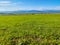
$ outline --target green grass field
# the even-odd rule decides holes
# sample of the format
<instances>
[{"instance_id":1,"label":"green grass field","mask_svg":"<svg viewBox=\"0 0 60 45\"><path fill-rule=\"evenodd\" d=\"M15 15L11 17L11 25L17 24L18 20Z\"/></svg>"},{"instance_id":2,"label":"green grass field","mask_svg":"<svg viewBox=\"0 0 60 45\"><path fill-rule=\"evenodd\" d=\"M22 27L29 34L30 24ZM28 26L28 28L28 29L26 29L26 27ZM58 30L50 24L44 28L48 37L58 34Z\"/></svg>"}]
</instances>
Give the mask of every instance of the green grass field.
<instances>
[{"instance_id":1,"label":"green grass field","mask_svg":"<svg viewBox=\"0 0 60 45\"><path fill-rule=\"evenodd\" d=\"M37 14L33 15L31 14L27 14L25 15L14 15L16 16L12 15L8 15L10 16L4 15L6 16L0 16L0 45L60 45L60 14Z\"/></svg>"}]
</instances>

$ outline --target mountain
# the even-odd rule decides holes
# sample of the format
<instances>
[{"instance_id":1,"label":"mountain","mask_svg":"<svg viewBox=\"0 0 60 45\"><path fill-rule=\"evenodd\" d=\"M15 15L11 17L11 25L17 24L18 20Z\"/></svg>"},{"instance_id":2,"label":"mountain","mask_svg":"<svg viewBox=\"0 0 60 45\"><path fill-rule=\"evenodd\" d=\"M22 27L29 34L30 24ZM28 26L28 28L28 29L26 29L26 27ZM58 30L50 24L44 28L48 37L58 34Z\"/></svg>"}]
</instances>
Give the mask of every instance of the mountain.
<instances>
[{"instance_id":1,"label":"mountain","mask_svg":"<svg viewBox=\"0 0 60 45\"><path fill-rule=\"evenodd\" d=\"M15 11L12 13L39 13L43 11L35 10L18 10L20 11Z\"/></svg>"},{"instance_id":2,"label":"mountain","mask_svg":"<svg viewBox=\"0 0 60 45\"><path fill-rule=\"evenodd\" d=\"M30 13L60 13L60 10L41 10L43 11L39 10L19 10L17 11L8 11L0 12L0 14L19 14Z\"/></svg>"}]
</instances>

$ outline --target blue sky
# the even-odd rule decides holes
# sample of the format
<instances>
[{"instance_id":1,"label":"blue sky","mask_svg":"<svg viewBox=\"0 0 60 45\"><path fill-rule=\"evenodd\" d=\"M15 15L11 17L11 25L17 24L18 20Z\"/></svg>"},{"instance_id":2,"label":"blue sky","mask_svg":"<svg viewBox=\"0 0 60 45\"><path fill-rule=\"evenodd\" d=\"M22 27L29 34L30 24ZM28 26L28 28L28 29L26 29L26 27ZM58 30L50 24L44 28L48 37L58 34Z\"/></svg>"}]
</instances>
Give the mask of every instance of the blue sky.
<instances>
[{"instance_id":1,"label":"blue sky","mask_svg":"<svg viewBox=\"0 0 60 45\"><path fill-rule=\"evenodd\" d=\"M23 10L60 10L60 0L0 0L0 11L10 11Z\"/></svg>"}]
</instances>

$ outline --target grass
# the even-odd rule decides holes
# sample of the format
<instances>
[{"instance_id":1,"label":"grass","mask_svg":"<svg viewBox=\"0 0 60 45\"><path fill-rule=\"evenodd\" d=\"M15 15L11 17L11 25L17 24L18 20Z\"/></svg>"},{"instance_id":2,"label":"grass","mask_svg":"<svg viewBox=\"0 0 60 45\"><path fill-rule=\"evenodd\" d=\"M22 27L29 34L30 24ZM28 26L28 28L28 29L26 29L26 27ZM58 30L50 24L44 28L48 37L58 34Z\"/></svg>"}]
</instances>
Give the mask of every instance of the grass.
<instances>
[{"instance_id":1,"label":"grass","mask_svg":"<svg viewBox=\"0 0 60 45\"><path fill-rule=\"evenodd\" d=\"M0 45L60 45L60 14L33 14L35 15L29 14L26 14L22 15L17 15L13 16L15 15L10 15L8 16L9 15L0 16Z\"/></svg>"}]
</instances>

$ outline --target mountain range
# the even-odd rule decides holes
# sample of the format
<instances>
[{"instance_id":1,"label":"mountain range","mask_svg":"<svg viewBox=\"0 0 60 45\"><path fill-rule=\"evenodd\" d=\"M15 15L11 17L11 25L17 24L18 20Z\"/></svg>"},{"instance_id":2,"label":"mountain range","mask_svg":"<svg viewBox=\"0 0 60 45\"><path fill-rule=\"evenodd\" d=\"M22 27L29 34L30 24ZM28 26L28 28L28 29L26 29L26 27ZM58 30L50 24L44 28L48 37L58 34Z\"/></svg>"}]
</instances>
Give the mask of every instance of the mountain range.
<instances>
[{"instance_id":1,"label":"mountain range","mask_svg":"<svg viewBox=\"0 0 60 45\"><path fill-rule=\"evenodd\" d=\"M19 14L30 13L60 13L60 10L41 10L43 11L39 10L20 10L16 11L5 11L1 12L0 10L0 14Z\"/></svg>"}]
</instances>

